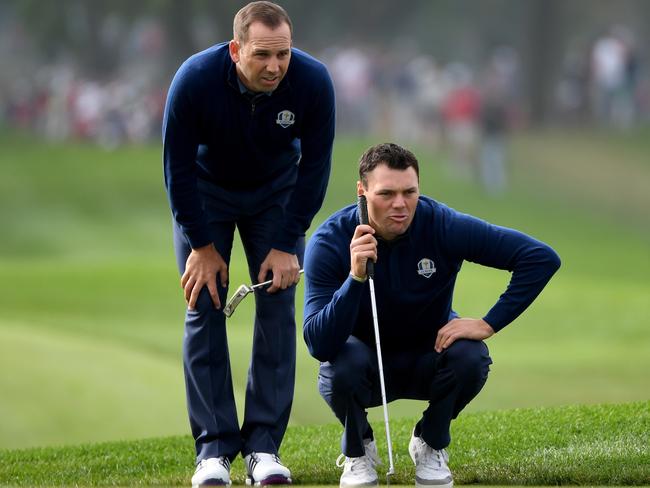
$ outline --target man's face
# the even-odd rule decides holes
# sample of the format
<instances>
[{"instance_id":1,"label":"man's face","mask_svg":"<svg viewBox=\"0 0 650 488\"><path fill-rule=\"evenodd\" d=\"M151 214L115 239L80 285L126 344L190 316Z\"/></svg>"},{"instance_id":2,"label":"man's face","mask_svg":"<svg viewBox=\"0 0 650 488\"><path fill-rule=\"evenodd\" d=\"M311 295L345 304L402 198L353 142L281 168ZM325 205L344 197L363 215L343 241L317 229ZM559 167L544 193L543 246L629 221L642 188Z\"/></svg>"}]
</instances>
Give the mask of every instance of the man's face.
<instances>
[{"instance_id":1,"label":"man's face","mask_svg":"<svg viewBox=\"0 0 650 488\"><path fill-rule=\"evenodd\" d=\"M367 188L363 187L362 183L358 182L358 194L367 196L369 223L374 228L379 236L386 240L391 240L406 232L414 217L419 195L419 188L418 177L414 169L410 167L405 170L398 170L390 169L386 164L379 164L375 169L366 175L367 183Z\"/></svg>"},{"instance_id":2,"label":"man's face","mask_svg":"<svg viewBox=\"0 0 650 488\"><path fill-rule=\"evenodd\" d=\"M275 90L285 75L289 65L291 54L291 32L289 27L285 22L273 30L260 22L254 22L249 26L248 38L245 42L231 41L229 47L231 58L235 62L238 75L243 84L250 90L254 92L267 92Z\"/></svg>"}]
</instances>

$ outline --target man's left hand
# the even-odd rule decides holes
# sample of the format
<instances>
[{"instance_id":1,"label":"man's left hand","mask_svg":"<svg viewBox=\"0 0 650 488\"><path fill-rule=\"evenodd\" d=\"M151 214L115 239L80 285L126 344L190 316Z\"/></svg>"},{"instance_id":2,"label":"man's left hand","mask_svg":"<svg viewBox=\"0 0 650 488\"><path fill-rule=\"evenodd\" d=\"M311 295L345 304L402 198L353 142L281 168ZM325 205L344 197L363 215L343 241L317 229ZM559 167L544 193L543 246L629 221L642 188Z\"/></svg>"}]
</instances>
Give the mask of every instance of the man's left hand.
<instances>
[{"instance_id":1,"label":"man's left hand","mask_svg":"<svg viewBox=\"0 0 650 488\"><path fill-rule=\"evenodd\" d=\"M283 290L299 282L300 274L300 268L297 255L288 253L275 249L271 249L267 256L261 265L258 277L258 282L262 282L266 280L267 273L271 270L273 277L273 282L267 290L270 294L282 289Z\"/></svg>"},{"instance_id":2,"label":"man's left hand","mask_svg":"<svg viewBox=\"0 0 650 488\"><path fill-rule=\"evenodd\" d=\"M462 318L457 318L450 321L438 331L435 346L435 350L439 353L450 346L454 342L459 339L483 340L488 338L494 334L494 331L490 325L482 319Z\"/></svg>"}]
</instances>

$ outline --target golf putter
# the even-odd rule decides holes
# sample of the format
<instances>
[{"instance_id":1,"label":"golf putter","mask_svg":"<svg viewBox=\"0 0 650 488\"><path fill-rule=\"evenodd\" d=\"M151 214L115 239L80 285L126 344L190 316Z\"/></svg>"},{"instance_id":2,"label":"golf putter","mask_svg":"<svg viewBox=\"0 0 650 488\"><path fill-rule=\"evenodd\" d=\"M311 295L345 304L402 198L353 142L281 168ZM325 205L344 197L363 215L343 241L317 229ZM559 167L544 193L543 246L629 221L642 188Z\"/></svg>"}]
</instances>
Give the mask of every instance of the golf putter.
<instances>
[{"instance_id":1,"label":"golf putter","mask_svg":"<svg viewBox=\"0 0 650 488\"><path fill-rule=\"evenodd\" d=\"M389 463L389 469L386 475L387 485L390 485L390 478L395 472L394 468L391 437L390 433L386 393L383 369L383 363L381 350L376 301L374 283L374 263L370 258L367 262L367 274L370 288L373 322L376 345L378 364L382 402L385 425ZM369 224L366 198L363 194L358 197L358 205L359 219L361 224Z\"/></svg>"},{"instance_id":2,"label":"golf putter","mask_svg":"<svg viewBox=\"0 0 650 488\"><path fill-rule=\"evenodd\" d=\"M271 284L273 280L269 280L264 282L253 285L242 284L231 297L228 301L224 307L223 312L225 316L229 318L234 312L236 308L245 297L249 294L260 288L267 286ZM302 268L299 272L299 275L303 273Z\"/></svg>"}]
</instances>

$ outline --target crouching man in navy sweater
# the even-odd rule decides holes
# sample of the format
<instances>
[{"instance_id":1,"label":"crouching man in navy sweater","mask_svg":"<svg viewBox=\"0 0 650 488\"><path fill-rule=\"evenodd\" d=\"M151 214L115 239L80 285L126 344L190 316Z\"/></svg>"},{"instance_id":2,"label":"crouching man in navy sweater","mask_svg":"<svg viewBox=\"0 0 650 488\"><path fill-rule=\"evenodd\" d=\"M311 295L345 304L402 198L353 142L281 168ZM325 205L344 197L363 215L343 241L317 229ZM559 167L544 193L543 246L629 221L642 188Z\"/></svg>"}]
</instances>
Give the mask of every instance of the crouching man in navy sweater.
<instances>
[{"instance_id":1,"label":"crouching man in navy sweater","mask_svg":"<svg viewBox=\"0 0 650 488\"><path fill-rule=\"evenodd\" d=\"M212 47L189 58L177 71L169 90L164 119L164 167L165 181L174 220L174 246L187 306L183 351L187 402L191 429L195 442L197 466L191 485L231 485L230 464L240 452L245 460L248 483L258 485L291 483L290 470L281 463L278 454L288 422L294 393L296 330L294 296L304 249L304 234L323 201L329 176L335 123L333 84L324 64L292 46L292 23L285 10L272 2L256 1L245 6L235 15L233 40ZM230 257L235 227L239 230L253 283L272 279L272 286L255 294L256 306L251 364L247 383L243 425L239 425L233 390L223 308L227 295Z\"/></svg>"},{"instance_id":2,"label":"crouching man in navy sweater","mask_svg":"<svg viewBox=\"0 0 650 488\"><path fill-rule=\"evenodd\" d=\"M428 401L428 406L413 430L409 451L416 466L416 486L452 487L453 482L445 449L450 444L450 423L481 390L487 379L491 359L484 341L513 321L533 302L560 265L560 258L549 246L518 231L493 225L472 216L463 214L420 194L418 161L411 152L394 144L380 144L369 149L360 159L358 193L367 198L369 225L359 225L357 205L351 205L334 214L318 228L308 243L305 255L305 300L304 337L311 354L320 361L319 391L344 427L341 445L345 460L340 486L377 485L377 451L365 409L382 404L366 265L368 259L375 261L375 286L387 400L412 399ZM456 277L464 260L512 272L510 284L483 318L459 317L451 307Z\"/></svg>"}]
</instances>

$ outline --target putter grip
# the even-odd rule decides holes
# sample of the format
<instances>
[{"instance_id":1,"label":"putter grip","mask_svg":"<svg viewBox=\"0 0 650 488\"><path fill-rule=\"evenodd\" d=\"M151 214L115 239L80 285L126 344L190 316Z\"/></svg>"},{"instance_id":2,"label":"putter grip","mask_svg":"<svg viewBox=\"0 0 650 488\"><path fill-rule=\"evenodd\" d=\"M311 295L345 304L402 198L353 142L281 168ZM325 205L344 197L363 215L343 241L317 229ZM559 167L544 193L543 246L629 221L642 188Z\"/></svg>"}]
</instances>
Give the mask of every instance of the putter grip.
<instances>
[{"instance_id":1,"label":"putter grip","mask_svg":"<svg viewBox=\"0 0 650 488\"><path fill-rule=\"evenodd\" d=\"M363 194L358 197L358 206L359 224L369 224L366 198ZM366 266L366 271L368 276L374 278L374 263L372 260L368 259Z\"/></svg>"}]
</instances>

